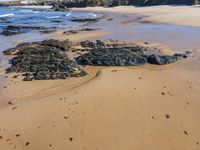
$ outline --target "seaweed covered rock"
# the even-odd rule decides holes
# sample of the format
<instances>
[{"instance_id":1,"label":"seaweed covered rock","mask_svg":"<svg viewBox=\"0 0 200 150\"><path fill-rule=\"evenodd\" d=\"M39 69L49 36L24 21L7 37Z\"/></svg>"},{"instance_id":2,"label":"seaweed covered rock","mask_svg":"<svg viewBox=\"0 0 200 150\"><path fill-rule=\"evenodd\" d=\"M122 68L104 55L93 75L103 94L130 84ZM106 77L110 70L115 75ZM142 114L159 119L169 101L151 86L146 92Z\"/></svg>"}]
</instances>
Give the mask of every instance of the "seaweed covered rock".
<instances>
[{"instance_id":1,"label":"seaweed covered rock","mask_svg":"<svg viewBox=\"0 0 200 150\"><path fill-rule=\"evenodd\" d=\"M5 30L0 33L0 34L6 36L10 36L20 34L20 32L16 31Z\"/></svg>"},{"instance_id":2,"label":"seaweed covered rock","mask_svg":"<svg viewBox=\"0 0 200 150\"><path fill-rule=\"evenodd\" d=\"M179 59L186 58L186 54L176 54L172 56L165 55L163 56L159 55L155 53L148 53L146 48L141 47L133 44L123 43L121 43L117 41L113 41L109 43L103 42L105 41L97 40L96 42L88 41L88 40L80 43L82 47L86 47L91 49L86 53L76 58L77 62L83 65L104 66L136 66L143 65L147 63L152 64L162 65L166 64L173 63L179 60Z\"/></svg>"},{"instance_id":3,"label":"seaweed covered rock","mask_svg":"<svg viewBox=\"0 0 200 150\"><path fill-rule=\"evenodd\" d=\"M61 49L63 51L68 51L71 46L71 42L68 40L61 41L52 39L48 39L50 40L45 40L39 43L44 46L49 46Z\"/></svg>"},{"instance_id":4,"label":"seaweed covered rock","mask_svg":"<svg viewBox=\"0 0 200 150\"><path fill-rule=\"evenodd\" d=\"M153 54L147 57L147 59L148 63L153 64L162 65L172 63L178 61L180 57L174 56L162 56Z\"/></svg>"},{"instance_id":5,"label":"seaweed covered rock","mask_svg":"<svg viewBox=\"0 0 200 150\"><path fill-rule=\"evenodd\" d=\"M45 40L47 41L23 44L19 45L15 48L14 47L14 51L19 50L16 52L17 56L15 57L10 61L12 65L6 71L7 73L14 72L20 73L24 73L25 79L24 77L24 81L29 81L34 79L37 80L41 80L60 79L64 79L72 77L78 77L86 75L86 73L79 68L74 61L70 59L64 51L63 50L65 49L54 40ZM12 50L13 49L9 50L11 52Z\"/></svg>"},{"instance_id":6,"label":"seaweed covered rock","mask_svg":"<svg viewBox=\"0 0 200 150\"><path fill-rule=\"evenodd\" d=\"M14 55L18 53L18 52L25 51L28 47L32 47L45 46L54 47L59 49L63 51L68 51L71 47L71 42L68 40L60 41L52 39L48 39L50 40L45 40L40 42L22 43L18 45L14 48L9 49L3 52L5 56L6 55Z\"/></svg>"},{"instance_id":7,"label":"seaweed covered rock","mask_svg":"<svg viewBox=\"0 0 200 150\"><path fill-rule=\"evenodd\" d=\"M142 48L133 45L113 44L106 44L105 42L98 40L95 43L90 41L85 41L81 43L82 46L91 48L88 53L82 55L78 57L77 56L77 60L80 64L84 65L103 66L134 66L143 65L147 63L147 59L144 56L144 54Z\"/></svg>"},{"instance_id":8,"label":"seaweed covered rock","mask_svg":"<svg viewBox=\"0 0 200 150\"><path fill-rule=\"evenodd\" d=\"M10 36L14 35L28 32L34 30L45 30L48 28L37 26L30 26L16 25L10 25L5 28L3 30L0 34L6 36Z\"/></svg>"}]
</instances>

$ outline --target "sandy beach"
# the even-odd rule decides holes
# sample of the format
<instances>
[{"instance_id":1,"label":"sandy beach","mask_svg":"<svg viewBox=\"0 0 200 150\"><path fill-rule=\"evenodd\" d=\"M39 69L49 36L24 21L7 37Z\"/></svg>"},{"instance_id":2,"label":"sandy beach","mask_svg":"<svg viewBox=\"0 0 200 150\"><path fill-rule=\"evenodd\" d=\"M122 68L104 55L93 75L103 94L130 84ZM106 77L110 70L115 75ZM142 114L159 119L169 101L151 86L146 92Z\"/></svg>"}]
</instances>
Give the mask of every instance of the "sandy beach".
<instances>
[{"instance_id":1,"label":"sandy beach","mask_svg":"<svg viewBox=\"0 0 200 150\"><path fill-rule=\"evenodd\" d=\"M23 82L21 77L13 78L14 74L3 74L5 83L1 88L0 99L0 149L5 150L62 150L69 149L73 150L77 149L88 150L181 150L200 150L200 103L199 99L200 95L200 71L199 67L200 63L200 50L195 48L199 45L193 46L182 43L185 48L191 47L192 56L188 58L172 64L162 66L154 65L148 65L137 67L95 67L87 66L82 68L89 74L83 77L64 80ZM200 14L200 8L192 6L164 6L146 7L138 8L130 6L126 7L106 8L94 7L96 8L88 8L74 9L74 11L94 11L104 13L107 17L98 23L99 26L106 26L105 21L110 18L109 13L113 13L112 17L120 17L112 19L117 22L122 22L126 29L131 25L131 19L135 21L136 18L130 18L132 14L142 17L143 21L187 26L200 27L200 21L198 18ZM111 34L115 35L115 30L103 30L78 33L70 36L64 35L58 31L50 37L55 39L62 40L68 39L75 43L87 39L98 39L102 37L106 38ZM146 47L156 48L160 54L171 54L175 53L177 49L167 43L149 43ZM136 40L138 45L145 46L144 41ZM128 15L129 21L123 19L124 14ZM175 42L176 47L182 46ZM130 39L134 38L127 34ZM117 32L116 36L120 36Z\"/></svg>"}]
</instances>

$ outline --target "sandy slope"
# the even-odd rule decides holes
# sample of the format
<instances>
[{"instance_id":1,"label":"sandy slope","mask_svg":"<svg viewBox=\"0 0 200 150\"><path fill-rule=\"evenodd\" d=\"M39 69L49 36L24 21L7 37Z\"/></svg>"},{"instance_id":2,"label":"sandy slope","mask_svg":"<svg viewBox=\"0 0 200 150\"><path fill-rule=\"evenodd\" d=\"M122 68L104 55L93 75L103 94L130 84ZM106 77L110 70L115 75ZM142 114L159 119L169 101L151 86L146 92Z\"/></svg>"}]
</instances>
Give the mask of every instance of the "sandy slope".
<instances>
[{"instance_id":1,"label":"sandy slope","mask_svg":"<svg viewBox=\"0 0 200 150\"><path fill-rule=\"evenodd\" d=\"M14 148L19 149L41 150L48 149L60 150L69 149L102 149L106 150L113 149L117 150L126 149L157 150L161 149L164 150L172 149L193 150L199 150L200 133L199 106L200 108L199 97L199 79L189 79L190 74L184 71L166 70L154 70L115 68L109 68L103 70L93 79L79 87L69 90L64 90L52 89L47 92L45 97L37 95L37 99L31 100L24 102L19 102L15 105L1 111L0 116L1 120L0 124L1 128L0 134L2 138L0 143L0 147L5 150L9 150ZM27 142L31 143L26 146Z\"/></svg>"},{"instance_id":2,"label":"sandy slope","mask_svg":"<svg viewBox=\"0 0 200 150\"><path fill-rule=\"evenodd\" d=\"M85 69L89 74L83 78L69 79L70 80L21 82L21 78L14 79L12 74L8 76L6 87L0 95L9 99L1 99L0 120L0 150L64 150L68 149L75 150L139 150L200 150L200 104L199 100L200 94L200 87L199 64L200 56L198 52L195 56L179 62L164 66L159 66L147 65L144 67L131 67L127 68L113 67L104 68L94 67L86 67ZM11 100L12 105L7 104ZM84 39L82 34L80 40ZM151 9L153 12L152 8L146 8L146 10ZM91 37L95 37L91 32ZM76 38L79 39L79 34Z\"/></svg>"},{"instance_id":3,"label":"sandy slope","mask_svg":"<svg viewBox=\"0 0 200 150\"><path fill-rule=\"evenodd\" d=\"M200 19L198 19L200 16L200 7L192 6L160 6L144 7L124 6L120 6L118 7L112 8L92 7L77 9L76 7L74 10L96 11L124 13L132 13L137 14L143 16L145 21L150 21L162 23L166 23L180 25L184 25L200 27Z\"/></svg>"}]
</instances>

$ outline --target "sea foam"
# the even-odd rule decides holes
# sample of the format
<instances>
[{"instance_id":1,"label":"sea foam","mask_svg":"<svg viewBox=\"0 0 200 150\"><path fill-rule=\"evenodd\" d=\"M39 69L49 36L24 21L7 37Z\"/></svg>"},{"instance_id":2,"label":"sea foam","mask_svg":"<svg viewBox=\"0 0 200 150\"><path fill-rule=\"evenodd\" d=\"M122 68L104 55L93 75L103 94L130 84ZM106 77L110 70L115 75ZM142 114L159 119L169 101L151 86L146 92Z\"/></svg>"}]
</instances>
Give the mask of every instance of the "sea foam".
<instances>
[{"instance_id":1,"label":"sea foam","mask_svg":"<svg viewBox=\"0 0 200 150\"><path fill-rule=\"evenodd\" d=\"M12 13L8 13L10 14L4 14L0 15L0 18L9 17L14 16L14 14Z\"/></svg>"}]
</instances>

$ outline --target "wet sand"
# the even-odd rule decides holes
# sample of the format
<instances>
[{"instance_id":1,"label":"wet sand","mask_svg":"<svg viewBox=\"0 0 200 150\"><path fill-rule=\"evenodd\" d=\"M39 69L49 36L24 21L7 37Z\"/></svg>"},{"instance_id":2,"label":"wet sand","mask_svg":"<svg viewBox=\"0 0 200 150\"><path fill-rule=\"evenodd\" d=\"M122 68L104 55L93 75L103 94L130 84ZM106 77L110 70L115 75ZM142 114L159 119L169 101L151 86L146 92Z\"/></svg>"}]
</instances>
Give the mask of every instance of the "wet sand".
<instances>
[{"instance_id":1,"label":"wet sand","mask_svg":"<svg viewBox=\"0 0 200 150\"><path fill-rule=\"evenodd\" d=\"M200 147L200 104L199 100L200 82L200 71L199 66L200 55L196 45L193 47L188 44L192 49L193 55L189 58L173 64L163 66L147 65L140 67L83 67L88 75L81 78L73 78L68 80L42 81L22 82L22 77L13 78L14 74L9 74L6 80L6 88L3 89L1 96L7 97L3 101L0 111L0 148L7 150L15 149L18 150L46 150L50 149L59 150L69 149L98 150L114 150L129 149L152 150L167 150L171 149L178 150L198 150ZM104 28L106 19L90 26L102 26L102 30L98 32L82 33L69 36L56 33L54 37L60 39L70 38L74 42L85 39L103 39L107 38L111 35L120 36L119 33L115 34L113 29L109 32ZM155 43L151 42L146 46L156 48L161 54L171 54L178 50L169 43L160 43L155 41ZM123 17L119 15L118 25L123 21ZM133 25L125 22L123 25L128 27ZM162 9L162 11L170 12L173 7L170 9ZM144 44L144 41L138 39L138 44ZM120 8L125 12L129 8ZM126 40L131 40L131 36L127 34L130 38ZM133 19L135 24L135 16ZM175 42L177 46L180 44ZM147 10L152 8L145 8ZM131 19L130 16L126 17Z\"/></svg>"}]
</instances>

